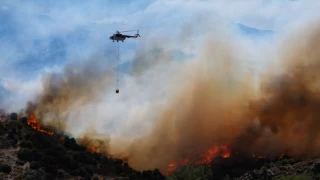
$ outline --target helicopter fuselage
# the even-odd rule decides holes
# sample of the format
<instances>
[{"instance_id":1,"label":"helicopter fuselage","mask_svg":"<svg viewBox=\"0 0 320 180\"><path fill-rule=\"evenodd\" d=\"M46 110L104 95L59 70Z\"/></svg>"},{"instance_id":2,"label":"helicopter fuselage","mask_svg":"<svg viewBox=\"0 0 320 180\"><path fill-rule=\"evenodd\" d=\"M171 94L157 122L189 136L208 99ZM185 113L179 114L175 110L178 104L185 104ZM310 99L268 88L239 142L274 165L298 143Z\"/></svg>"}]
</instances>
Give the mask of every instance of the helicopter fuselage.
<instances>
[{"instance_id":1,"label":"helicopter fuselage","mask_svg":"<svg viewBox=\"0 0 320 180\"><path fill-rule=\"evenodd\" d=\"M123 42L126 38L126 37L122 35L115 34L111 36L110 35L110 40L116 41L119 42L117 41L122 41Z\"/></svg>"}]
</instances>

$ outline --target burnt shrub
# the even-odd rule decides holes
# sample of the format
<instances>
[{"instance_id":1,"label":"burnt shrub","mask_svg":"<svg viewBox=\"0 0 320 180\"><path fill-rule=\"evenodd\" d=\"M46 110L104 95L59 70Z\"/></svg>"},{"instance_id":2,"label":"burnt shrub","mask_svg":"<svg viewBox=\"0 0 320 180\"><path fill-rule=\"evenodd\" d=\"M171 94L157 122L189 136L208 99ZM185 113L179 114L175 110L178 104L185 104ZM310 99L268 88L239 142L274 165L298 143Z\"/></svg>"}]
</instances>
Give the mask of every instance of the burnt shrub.
<instances>
[{"instance_id":1,"label":"burnt shrub","mask_svg":"<svg viewBox=\"0 0 320 180\"><path fill-rule=\"evenodd\" d=\"M32 149L33 145L31 141L27 140L23 140L20 144L20 147L24 148L28 148Z\"/></svg>"},{"instance_id":2,"label":"burnt shrub","mask_svg":"<svg viewBox=\"0 0 320 180\"><path fill-rule=\"evenodd\" d=\"M10 173L12 169L11 170L11 166L4 164L0 164L0 172L2 172L8 174Z\"/></svg>"}]
</instances>

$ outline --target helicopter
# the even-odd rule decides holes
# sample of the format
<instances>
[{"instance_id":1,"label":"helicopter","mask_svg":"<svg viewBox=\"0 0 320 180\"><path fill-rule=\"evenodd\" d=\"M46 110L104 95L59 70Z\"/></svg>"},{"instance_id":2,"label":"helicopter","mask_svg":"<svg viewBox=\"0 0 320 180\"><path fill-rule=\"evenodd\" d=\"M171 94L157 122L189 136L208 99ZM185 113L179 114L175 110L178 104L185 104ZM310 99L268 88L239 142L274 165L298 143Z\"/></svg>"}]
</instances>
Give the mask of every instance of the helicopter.
<instances>
[{"instance_id":1,"label":"helicopter","mask_svg":"<svg viewBox=\"0 0 320 180\"><path fill-rule=\"evenodd\" d=\"M133 35L135 36L125 35L122 34L118 31L117 30L115 35L114 33L111 37L110 35L110 38L108 39L113 40L113 43L116 39L117 43L119 41L125 42L123 41L127 38L135 38L140 37L139 32L139 30L131 30L129 31L121 31L124 32L137 31L137 34Z\"/></svg>"}]
</instances>

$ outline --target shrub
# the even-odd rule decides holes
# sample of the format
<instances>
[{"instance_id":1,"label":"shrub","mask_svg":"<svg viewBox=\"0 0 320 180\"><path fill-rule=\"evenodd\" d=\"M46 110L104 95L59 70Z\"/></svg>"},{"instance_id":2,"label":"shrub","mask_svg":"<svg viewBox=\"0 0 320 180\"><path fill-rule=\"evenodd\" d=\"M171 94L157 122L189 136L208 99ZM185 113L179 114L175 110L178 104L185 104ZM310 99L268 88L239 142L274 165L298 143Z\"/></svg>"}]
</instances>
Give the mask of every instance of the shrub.
<instances>
[{"instance_id":1,"label":"shrub","mask_svg":"<svg viewBox=\"0 0 320 180\"><path fill-rule=\"evenodd\" d=\"M42 147L41 145L41 148L51 148L52 144L53 144L52 139L52 137L51 136L40 132L36 132L35 136L36 135L34 138L37 139L40 144L41 142Z\"/></svg>"},{"instance_id":2,"label":"shrub","mask_svg":"<svg viewBox=\"0 0 320 180\"><path fill-rule=\"evenodd\" d=\"M152 171L153 175L153 179L160 180L165 179L165 176L162 175L159 169L155 169Z\"/></svg>"},{"instance_id":3,"label":"shrub","mask_svg":"<svg viewBox=\"0 0 320 180\"><path fill-rule=\"evenodd\" d=\"M92 165L89 165L85 166L85 168L89 175L90 174L92 176L94 172Z\"/></svg>"},{"instance_id":4,"label":"shrub","mask_svg":"<svg viewBox=\"0 0 320 180\"><path fill-rule=\"evenodd\" d=\"M129 174L129 179L137 179L138 178L138 174L135 172L133 172Z\"/></svg>"},{"instance_id":5,"label":"shrub","mask_svg":"<svg viewBox=\"0 0 320 180\"><path fill-rule=\"evenodd\" d=\"M30 149L25 148L21 148L18 152L18 158L22 160L31 161L32 159L32 150Z\"/></svg>"},{"instance_id":6,"label":"shrub","mask_svg":"<svg viewBox=\"0 0 320 180\"><path fill-rule=\"evenodd\" d=\"M18 114L16 113L11 113L10 115L10 119L13 120L18 120Z\"/></svg>"},{"instance_id":7,"label":"shrub","mask_svg":"<svg viewBox=\"0 0 320 180\"><path fill-rule=\"evenodd\" d=\"M51 148L52 143L53 144L51 136L40 132L35 132L36 131L32 132L28 132L25 136L25 140L28 140L32 142L33 146L34 147L38 149L42 149Z\"/></svg>"},{"instance_id":8,"label":"shrub","mask_svg":"<svg viewBox=\"0 0 320 180\"><path fill-rule=\"evenodd\" d=\"M272 178L272 180L311 180L315 179L313 174L304 173L302 174L294 175L284 176L280 176Z\"/></svg>"},{"instance_id":9,"label":"shrub","mask_svg":"<svg viewBox=\"0 0 320 180\"><path fill-rule=\"evenodd\" d=\"M126 161L123 165L123 172L127 174L131 174L133 170L132 171L132 167L131 169Z\"/></svg>"},{"instance_id":10,"label":"shrub","mask_svg":"<svg viewBox=\"0 0 320 180\"><path fill-rule=\"evenodd\" d=\"M281 162L282 165L290 164L294 164L296 161L293 159L285 159L281 160Z\"/></svg>"},{"instance_id":11,"label":"shrub","mask_svg":"<svg viewBox=\"0 0 320 180\"><path fill-rule=\"evenodd\" d=\"M27 132L26 133L24 137L26 141L27 140L32 141L34 136L35 132L29 131Z\"/></svg>"},{"instance_id":12,"label":"shrub","mask_svg":"<svg viewBox=\"0 0 320 180\"><path fill-rule=\"evenodd\" d=\"M24 117L20 119L20 120L23 125L27 125L28 119L27 117Z\"/></svg>"},{"instance_id":13,"label":"shrub","mask_svg":"<svg viewBox=\"0 0 320 180\"><path fill-rule=\"evenodd\" d=\"M57 161L56 157L48 156L49 155L45 156L44 155L43 162L45 164L52 165L56 166L54 165L58 165L58 159Z\"/></svg>"},{"instance_id":14,"label":"shrub","mask_svg":"<svg viewBox=\"0 0 320 180\"><path fill-rule=\"evenodd\" d=\"M20 122L17 126L17 127L20 132L23 127L21 123Z\"/></svg>"},{"instance_id":15,"label":"shrub","mask_svg":"<svg viewBox=\"0 0 320 180\"><path fill-rule=\"evenodd\" d=\"M44 169L46 170L44 171L52 175L56 176L58 173L58 168L56 166L49 164L45 164Z\"/></svg>"},{"instance_id":16,"label":"shrub","mask_svg":"<svg viewBox=\"0 0 320 180\"><path fill-rule=\"evenodd\" d=\"M0 172L7 173L8 175L11 171L11 166L4 164L0 164Z\"/></svg>"},{"instance_id":17,"label":"shrub","mask_svg":"<svg viewBox=\"0 0 320 180\"><path fill-rule=\"evenodd\" d=\"M78 162L73 159L70 155L64 155L60 157L59 160L59 164L60 164L68 169L73 170L77 169L79 166Z\"/></svg>"},{"instance_id":18,"label":"shrub","mask_svg":"<svg viewBox=\"0 0 320 180\"><path fill-rule=\"evenodd\" d=\"M93 158L89 153L83 152L76 152L73 157L73 158L79 162L86 164L95 164L95 162Z\"/></svg>"},{"instance_id":19,"label":"shrub","mask_svg":"<svg viewBox=\"0 0 320 180\"><path fill-rule=\"evenodd\" d=\"M22 166L26 163L24 162L26 161L18 160L16 162L17 165Z\"/></svg>"},{"instance_id":20,"label":"shrub","mask_svg":"<svg viewBox=\"0 0 320 180\"><path fill-rule=\"evenodd\" d=\"M186 180L203 179L208 179L212 178L212 173L210 169L203 166L196 167L195 165L184 165L177 170L170 176L166 178L172 180L177 180L182 179Z\"/></svg>"},{"instance_id":21,"label":"shrub","mask_svg":"<svg viewBox=\"0 0 320 180\"><path fill-rule=\"evenodd\" d=\"M39 161L43 159L44 158L44 154L40 151L36 149L32 149L32 159L31 157L32 161Z\"/></svg>"},{"instance_id":22,"label":"shrub","mask_svg":"<svg viewBox=\"0 0 320 180\"><path fill-rule=\"evenodd\" d=\"M79 175L83 177L90 176L90 175L86 170L84 167L82 167L78 169L78 171Z\"/></svg>"},{"instance_id":23,"label":"shrub","mask_svg":"<svg viewBox=\"0 0 320 180\"><path fill-rule=\"evenodd\" d=\"M65 149L59 145L53 145L52 147L45 150L45 154L49 156L59 157L64 155L65 153Z\"/></svg>"},{"instance_id":24,"label":"shrub","mask_svg":"<svg viewBox=\"0 0 320 180\"><path fill-rule=\"evenodd\" d=\"M37 162L33 161L35 162L31 162L30 164L30 168L33 169L37 169L41 167L41 163Z\"/></svg>"},{"instance_id":25,"label":"shrub","mask_svg":"<svg viewBox=\"0 0 320 180\"><path fill-rule=\"evenodd\" d=\"M102 157L102 154L100 153L93 153L93 156L95 160L100 161Z\"/></svg>"},{"instance_id":26,"label":"shrub","mask_svg":"<svg viewBox=\"0 0 320 180\"><path fill-rule=\"evenodd\" d=\"M25 140L20 143L20 147L24 148L28 148L32 149L33 146L31 141Z\"/></svg>"},{"instance_id":27,"label":"shrub","mask_svg":"<svg viewBox=\"0 0 320 180\"><path fill-rule=\"evenodd\" d=\"M67 148L69 148L76 151L85 151L86 149L86 147L82 146L77 144L74 138L65 137L64 142L64 146Z\"/></svg>"}]
</instances>

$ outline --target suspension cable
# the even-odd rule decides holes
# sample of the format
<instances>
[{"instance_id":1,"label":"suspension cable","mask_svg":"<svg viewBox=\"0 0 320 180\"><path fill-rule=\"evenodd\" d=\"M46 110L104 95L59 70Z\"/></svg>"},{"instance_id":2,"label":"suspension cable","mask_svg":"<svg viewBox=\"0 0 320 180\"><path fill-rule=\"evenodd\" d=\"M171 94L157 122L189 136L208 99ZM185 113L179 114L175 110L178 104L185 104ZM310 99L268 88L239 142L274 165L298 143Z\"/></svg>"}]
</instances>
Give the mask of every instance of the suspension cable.
<instances>
[{"instance_id":1,"label":"suspension cable","mask_svg":"<svg viewBox=\"0 0 320 180\"><path fill-rule=\"evenodd\" d=\"M117 62L117 67L118 65L117 69L118 67L117 72L117 89L119 89L119 70L120 66L119 68L120 64L120 57L119 53L120 55L119 50L119 42L117 42L118 46L117 53L118 53Z\"/></svg>"}]
</instances>

